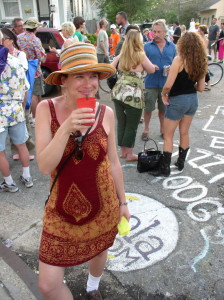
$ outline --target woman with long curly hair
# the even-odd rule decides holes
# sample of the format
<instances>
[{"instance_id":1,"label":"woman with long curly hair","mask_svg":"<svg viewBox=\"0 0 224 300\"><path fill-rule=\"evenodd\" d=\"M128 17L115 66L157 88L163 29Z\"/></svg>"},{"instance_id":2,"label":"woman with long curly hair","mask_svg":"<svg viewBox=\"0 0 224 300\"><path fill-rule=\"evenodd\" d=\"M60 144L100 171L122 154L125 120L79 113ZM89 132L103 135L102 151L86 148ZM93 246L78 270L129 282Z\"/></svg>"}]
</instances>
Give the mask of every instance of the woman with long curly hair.
<instances>
[{"instance_id":1,"label":"woman with long curly hair","mask_svg":"<svg viewBox=\"0 0 224 300\"><path fill-rule=\"evenodd\" d=\"M154 73L156 68L147 57L144 51L142 34L136 25L136 29L129 29L129 27L133 27L133 25L128 25L124 42L121 50L121 54L116 57L112 63L113 66L117 67L119 73L117 82L112 91L112 99L114 102L117 119L117 128L118 144L121 148L120 158L125 158L127 162L133 161L137 161L138 157L133 151L138 125L139 124L144 106L143 81L144 70L148 73Z\"/></svg>"},{"instance_id":2,"label":"woman with long curly hair","mask_svg":"<svg viewBox=\"0 0 224 300\"><path fill-rule=\"evenodd\" d=\"M175 164L179 171L183 170L186 157L189 147L189 129L198 106L198 102L197 91L203 92L205 84L205 76L207 72L207 58L205 45L201 37L198 33L190 32L186 32L179 40L177 44L177 50L178 54L174 59L170 69L168 77L162 91L162 99L166 109L164 121L164 140L163 153L158 168L150 173L155 176L170 176L170 168L173 145L173 138L175 130L179 125L180 140L178 161Z\"/></svg>"}]
</instances>

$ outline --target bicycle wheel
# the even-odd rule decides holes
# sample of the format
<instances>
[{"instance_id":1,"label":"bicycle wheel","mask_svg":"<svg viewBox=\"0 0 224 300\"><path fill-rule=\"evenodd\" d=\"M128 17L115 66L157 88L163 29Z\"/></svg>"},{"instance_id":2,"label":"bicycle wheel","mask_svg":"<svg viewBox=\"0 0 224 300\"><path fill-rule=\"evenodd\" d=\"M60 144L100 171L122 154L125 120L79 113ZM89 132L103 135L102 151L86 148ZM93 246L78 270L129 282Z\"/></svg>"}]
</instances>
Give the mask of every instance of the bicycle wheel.
<instances>
[{"instance_id":1,"label":"bicycle wheel","mask_svg":"<svg viewBox=\"0 0 224 300\"><path fill-rule=\"evenodd\" d=\"M208 73L210 77L210 82L211 86L213 86L219 83L221 80L223 76L223 68L220 64L216 63L209 63L208 66Z\"/></svg>"}]
</instances>

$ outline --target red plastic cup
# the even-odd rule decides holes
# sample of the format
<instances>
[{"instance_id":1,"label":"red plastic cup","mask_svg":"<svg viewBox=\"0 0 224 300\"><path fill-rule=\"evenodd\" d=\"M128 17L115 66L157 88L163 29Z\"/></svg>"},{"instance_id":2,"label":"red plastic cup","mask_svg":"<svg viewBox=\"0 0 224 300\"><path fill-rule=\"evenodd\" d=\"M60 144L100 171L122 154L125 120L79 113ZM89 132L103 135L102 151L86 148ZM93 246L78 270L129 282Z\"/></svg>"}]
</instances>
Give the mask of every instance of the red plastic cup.
<instances>
[{"instance_id":1,"label":"red plastic cup","mask_svg":"<svg viewBox=\"0 0 224 300\"><path fill-rule=\"evenodd\" d=\"M77 107L80 108L91 108L93 109L93 113L95 113L96 103L96 98L94 97L89 97L85 98L78 98L77 101ZM82 125L88 126L91 126L95 123L86 123Z\"/></svg>"}]
</instances>

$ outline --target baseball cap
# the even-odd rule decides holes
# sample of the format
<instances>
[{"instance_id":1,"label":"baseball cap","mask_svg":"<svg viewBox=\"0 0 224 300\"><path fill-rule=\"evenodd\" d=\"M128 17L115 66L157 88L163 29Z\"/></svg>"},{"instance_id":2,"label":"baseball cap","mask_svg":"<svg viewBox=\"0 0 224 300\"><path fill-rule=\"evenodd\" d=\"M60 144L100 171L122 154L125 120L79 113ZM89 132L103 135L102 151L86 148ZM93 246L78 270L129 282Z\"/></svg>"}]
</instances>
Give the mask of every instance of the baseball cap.
<instances>
[{"instance_id":1,"label":"baseball cap","mask_svg":"<svg viewBox=\"0 0 224 300\"><path fill-rule=\"evenodd\" d=\"M24 28L32 29L40 27L42 27L42 23L38 22L39 21L35 18L33 17L29 17L31 18L28 18L26 22L24 24Z\"/></svg>"},{"instance_id":2,"label":"baseball cap","mask_svg":"<svg viewBox=\"0 0 224 300\"><path fill-rule=\"evenodd\" d=\"M115 24L111 24L110 27L110 29L116 29L116 25Z\"/></svg>"},{"instance_id":3,"label":"baseball cap","mask_svg":"<svg viewBox=\"0 0 224 300\"><path fill-rule=\"evenodd\" d=\"M201 24L198 22L196 22L195 25L198 26Z\"/></svg>"}]
</instances>

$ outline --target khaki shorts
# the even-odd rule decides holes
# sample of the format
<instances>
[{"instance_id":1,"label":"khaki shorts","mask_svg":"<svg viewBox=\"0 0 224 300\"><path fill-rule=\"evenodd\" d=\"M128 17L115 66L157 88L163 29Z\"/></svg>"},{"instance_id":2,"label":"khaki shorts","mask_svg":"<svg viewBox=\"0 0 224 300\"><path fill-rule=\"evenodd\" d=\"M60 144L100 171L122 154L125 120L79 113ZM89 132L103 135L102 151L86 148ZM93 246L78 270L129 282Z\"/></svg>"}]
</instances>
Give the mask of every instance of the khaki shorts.
<instances>
[{"instance_id":1,"label":"khaki shorts","mask_svg":"<svg viewBox=\"0 0 224 300\"><path fill-rule=\"evenodd\" d=\"M151 112L155 110L156 108L156 102L158 102L158 110L162 112L165 112L165 106L162 101L161 92L162 92L162 88L152 88L148 89L145 89L144 95L145 105L145 112Z\"/></svg>"},{"instance_id":2,"label":"khaki shorts","mask_svg":"<svg viewBox=\"0 0 224 300\"><path fill-rule=\"evenodd\" d=\"M40 96L44 94L44 84L43 77L36 77L34 83L33 90L32 94L35 95Z\"/></svg>"},{"instance_id":3,"label":"khaki shorts","mask_svg":"<svg viewBox=\"0 0 224 300\"><path fill-rule=\"evenodd\" d=\"M209 41L208 45L208 49L212 49L217 50L217 42L214 46L210 46L216 41L214 40L210 41Z\"/></svg>"}]
</instances>

